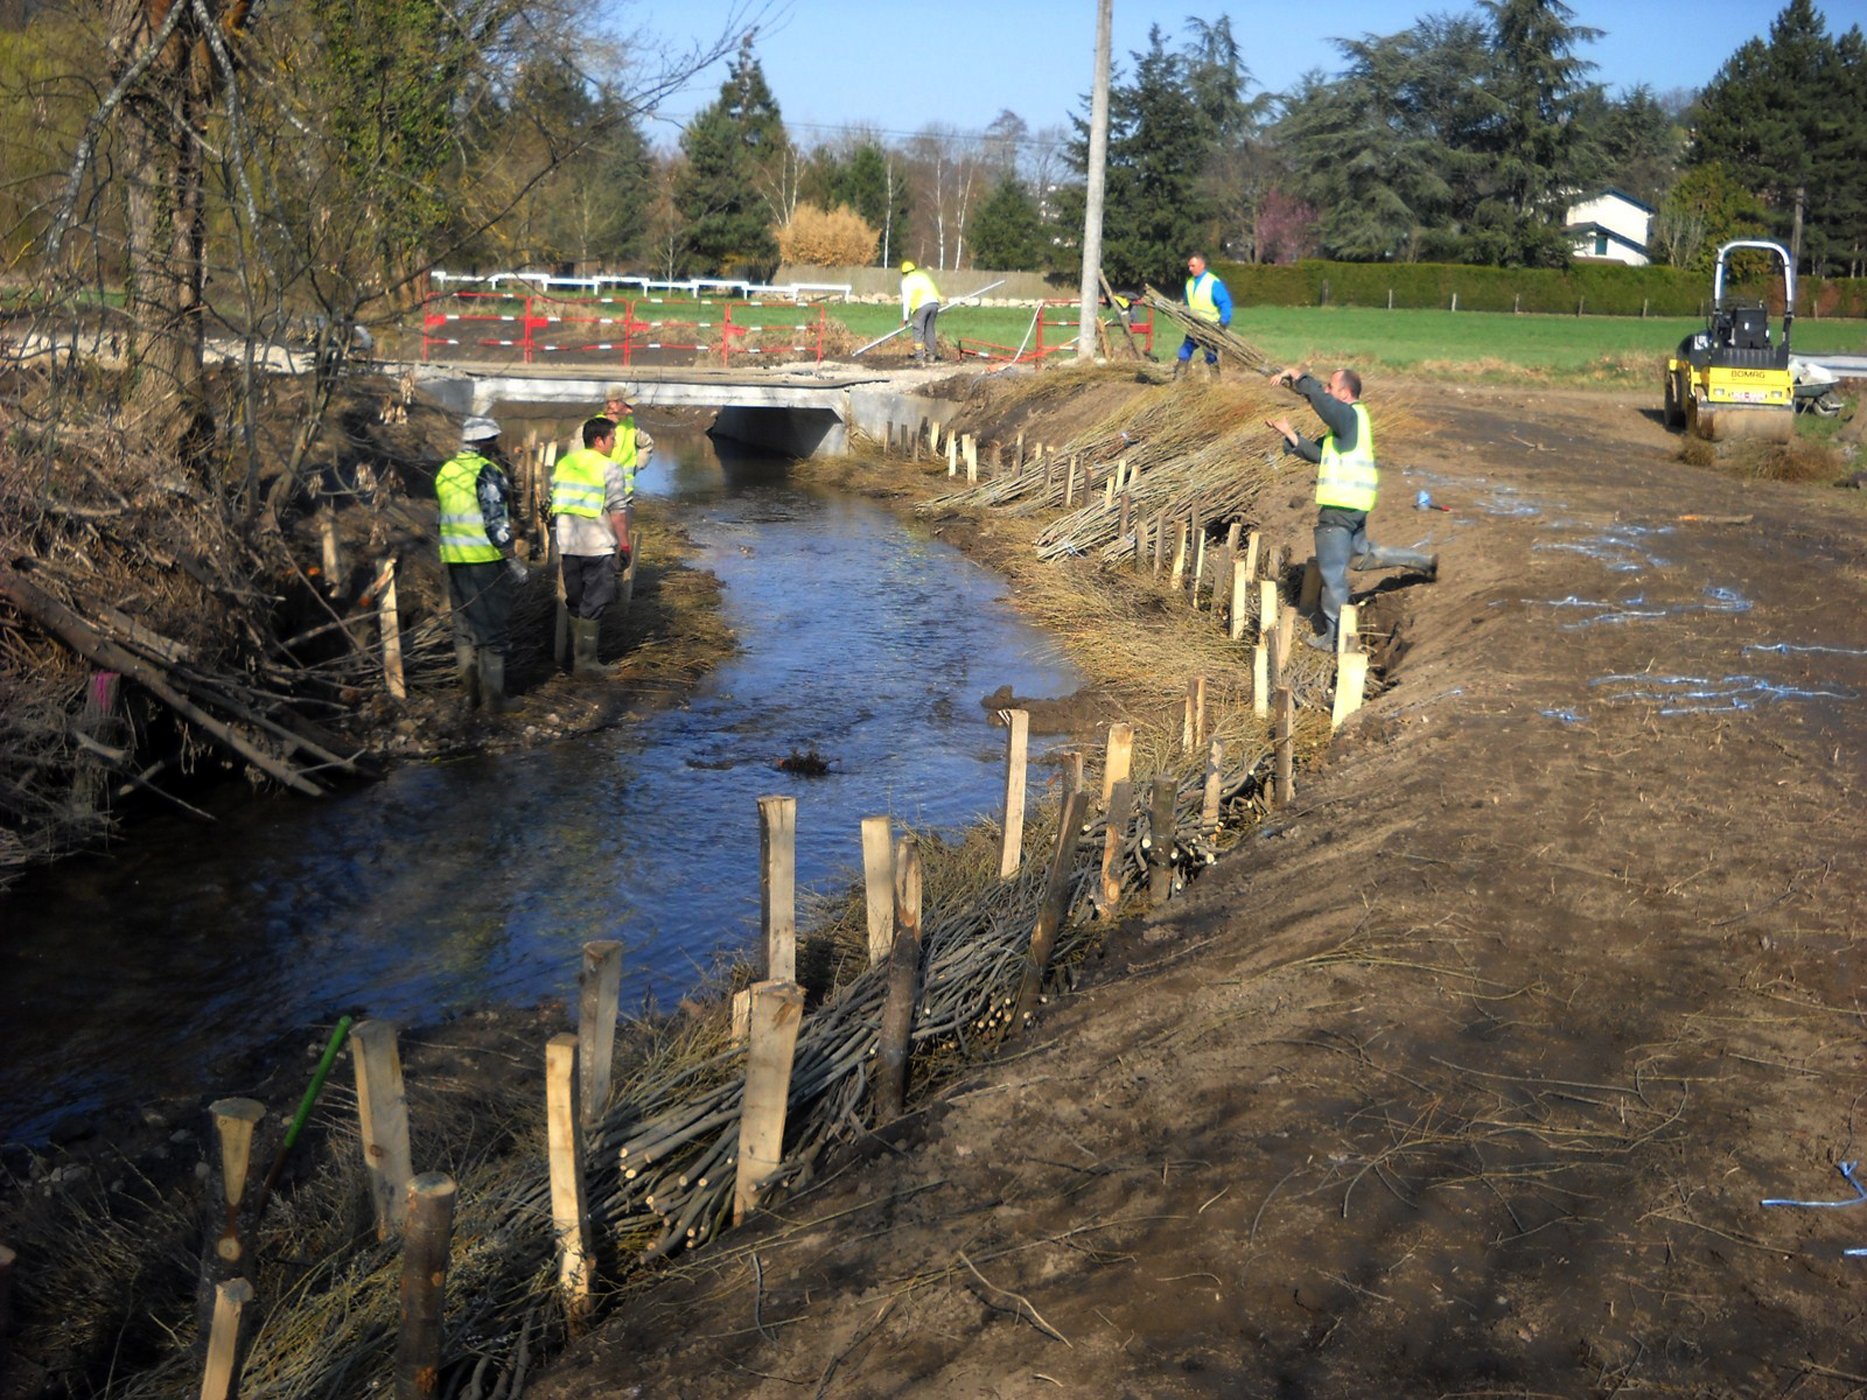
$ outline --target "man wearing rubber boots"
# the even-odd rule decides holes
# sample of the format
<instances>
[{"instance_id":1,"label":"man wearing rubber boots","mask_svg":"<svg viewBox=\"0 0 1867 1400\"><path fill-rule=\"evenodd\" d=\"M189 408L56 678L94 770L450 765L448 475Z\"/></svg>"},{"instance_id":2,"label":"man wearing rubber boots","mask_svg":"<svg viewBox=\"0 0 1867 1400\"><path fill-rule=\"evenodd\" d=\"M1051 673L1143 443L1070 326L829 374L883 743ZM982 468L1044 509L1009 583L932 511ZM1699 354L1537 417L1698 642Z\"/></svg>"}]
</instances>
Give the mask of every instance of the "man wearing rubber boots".
<instances>
[{"instance_id":1,"label":"man wearing rubber boots","mask_svg":"<svg viewBox=\"0 0 1867 1400\"><path fill-rule=\"evenodd\" d=\"M1341 607L1349 601L1348 569L1413 568L1423 571L1429 581L1437 579L1438 555L1414 550L1380 548L1368 538L1366 520L1376 503L1379 481L1370 417L1361 399L1362 380L1354 370L1337 369L1324 385L1305 372L1283 368L1273 378L1307 399L1327 430L1319 441L1298 434L1286 417L1265 422L1285 439L1285 451L1318 465L1315 499L1319 509L1314 535L1316 560L1321 576L1321 619L1317 633L1304 641L1314 649L1335 652Z\"/></svg>"},{"instance_id":2,"label":"man wearing rubber boots","mask_svg":"<svg viewBox=\"0 0 1867 1400\"><path fill-rule=\"evenodd\" d=\"M937 362L939 358L936 335L936 323L940 308L940 294L930 275L911 260L904 260L901 265L902 321L913 326L912 336L915 342L913 357L916 362Z\"/></svg>"},{"instance_id":3,"label":"man wearing rubber boots","mask_svg":"<svg viewBox=\"0 0 1867 1400\"><path fill-rule=\"evenodd\" d=\"M458 671L470 706L483 705L496 715L504 710L508 626L516 587L529 576L525 565L517 559L509 513L510 487L506 472L497 459L500 426L491 418L474 416L463 425L460 451L441 466L434 479L439 511L440 556L446 568Z\"/></svg>"},{"instance_id":4,"label":"man wearing rubber boots","mask_svg":"<svg viewBox=\"0 0 1867 1400\"><path fill-rule=\"evenodd\" d=\"M553 529L560 558L565 599L573 637L574 675L605 675L597 653L602 612L617 597L617 575L627 564L631 549L628 520L630 470L614 459L618 426L610 417L601 416L586 420L581 429L582 447L557 459L552 478Z\"/></svg>"}]
</instances>

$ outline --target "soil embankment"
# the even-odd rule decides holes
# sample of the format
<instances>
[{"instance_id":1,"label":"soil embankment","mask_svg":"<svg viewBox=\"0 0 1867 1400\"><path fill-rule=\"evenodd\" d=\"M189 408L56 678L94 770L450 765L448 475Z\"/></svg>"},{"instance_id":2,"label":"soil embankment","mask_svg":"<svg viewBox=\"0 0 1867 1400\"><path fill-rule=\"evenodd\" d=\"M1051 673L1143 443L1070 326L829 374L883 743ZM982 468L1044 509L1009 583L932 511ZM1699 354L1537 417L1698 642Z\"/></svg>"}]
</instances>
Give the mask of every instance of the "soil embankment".
<instances>
[{"instance_id":1,"label":"soil embankment","mask_svg":"<svg viewBox=\"0 0 1867 1400\"><path fill-rule=\"evenodd\" d=\"M1761 1207L1762 1197L1846 1200L1861 1062L1856 938L1865 903L1860 706L1867 697L1862 512L1823 488L1745 482L1678 463L1676 442L1630 397L1467 393L1431 400L1432 448L1393 455L1375 533L1399 543L1429 530L1444 558L1437 586L1377 590L1368 613L1387 687L1304 777L1296 800L1177 901L1124 927L1084 988L1059 1002L1023 1053L977 1068L818 1184L676 1270L573 1349L527 1396L1453 1394L1850 1394L1867 1382L1858 1349L1863 1234L1849 1212ZM1449 512L1406 510L1420 488Z\"/></svg>"}]
</instances>

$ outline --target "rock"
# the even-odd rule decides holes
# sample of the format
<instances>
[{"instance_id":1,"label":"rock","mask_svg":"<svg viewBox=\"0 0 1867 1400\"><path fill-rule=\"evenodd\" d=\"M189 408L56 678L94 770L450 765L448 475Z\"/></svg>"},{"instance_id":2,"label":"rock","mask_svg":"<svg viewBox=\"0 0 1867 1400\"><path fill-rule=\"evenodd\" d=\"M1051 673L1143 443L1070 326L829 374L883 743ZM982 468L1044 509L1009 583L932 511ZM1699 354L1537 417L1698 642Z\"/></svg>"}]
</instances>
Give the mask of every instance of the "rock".
<instances>
[{"instance_id":1,"label":"rock","mask_svg":"<svg viewBox=\"0 0 1867 1400\"><path fill-rule=\"evenodd\" d=\"M89 1119L82 1116L74 1115L60 1119L52 1125L48 1135L54 1145L65 1146L95 1135L97 1130L95 1124Z\"/></svg>"},{"instance_id":2,"label":"rock","mask_svg":"<svg viewBox=\"0 0 1867 1400\"><path fill-rule=\"evenodd\" d=\"M56 1168L49 1174L48 1181L54 1188L67 1189L88 1179L92 1174L91 1167L75 1163Z\"/></svg>"},{"instance_id":3,"label":"rock","mask_svg":"<svg viewBox=\"0 0 1867 1400\"><path fill-rule=\"evenodd\" d=\"M141 1120L149 1129L162 1130L169 1128L170 1122L166 1115L152 1107L144 1107L141 1111Z\"/></svg>"}]
</instances>

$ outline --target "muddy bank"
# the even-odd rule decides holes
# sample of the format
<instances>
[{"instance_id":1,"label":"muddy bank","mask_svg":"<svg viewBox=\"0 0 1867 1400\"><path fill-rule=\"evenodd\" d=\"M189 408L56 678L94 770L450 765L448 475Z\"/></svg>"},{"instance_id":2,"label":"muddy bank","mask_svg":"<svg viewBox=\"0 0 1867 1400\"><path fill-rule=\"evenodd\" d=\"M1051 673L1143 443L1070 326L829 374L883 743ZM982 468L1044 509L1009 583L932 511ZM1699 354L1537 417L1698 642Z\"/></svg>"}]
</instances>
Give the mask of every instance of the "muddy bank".
<instances>
[{"instance_id":1,"label":"muddy bank","mask_svg":"<svg viewBox=\"0 0 1867 1400\"><path fill-rule=\"evenodd\" d=\"M545 1398L669 1390L688 1395L1367 1394L1856 1393L1862 1383L1852 1322L1862 1291L1849 1212L1762 1207L1764 1198L1850 1199L1835 1164L1858 1156L1851 1104L1860 1068L1850 989L1867 889L1859 864L1867 639L1860 626L1860 512L1819 488L1741 483L1679 464L1677 443L1630 402L1564 395L1546 405L1515 395L1447 395L1434 454L1388 482L1376 530L1399 531L1392 506L1423 486L1443 505L1440 583L1387 595L1388 690L1303 777L1295 807L1218 866L1184 901L1130 923L1025 1055L971 1071L865 1162L680 1268L571 1352L536 1391ZM1697 525L1689 516L1753 517L1754 526Z\"/></svg>"}]
</instances>

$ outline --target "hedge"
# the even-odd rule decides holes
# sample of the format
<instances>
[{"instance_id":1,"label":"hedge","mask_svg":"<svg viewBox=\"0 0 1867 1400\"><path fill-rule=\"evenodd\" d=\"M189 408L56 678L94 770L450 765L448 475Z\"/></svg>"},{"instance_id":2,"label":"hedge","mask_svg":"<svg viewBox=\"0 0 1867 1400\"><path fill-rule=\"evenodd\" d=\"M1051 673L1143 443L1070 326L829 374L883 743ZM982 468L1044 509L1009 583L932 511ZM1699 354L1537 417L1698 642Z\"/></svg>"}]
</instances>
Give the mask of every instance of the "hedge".
<instances>
[{"instance_id":1,"label":"hedge","mask_svg":"<svg viewBox=\"0 0 1867 1400\"><path fill-rule=\"evenodd\" d=\"M1405 308L1450 308L1462 310L1606 315L1705 316L1710 303L1710 275L1664 266L1635 267L1608 263L1579 263L1560 270L1421 263L1359 263L1305 260L1290 266L1217 262L1214 269L1240 303L1291 306L1325 304ZM1826 317L1867 317L1867 278L1804 278L1797 281L1798 315ZM1740 285L1743 294L1766 297L1780 311L1780 285Z\"/></svg>"}]
</instances>

